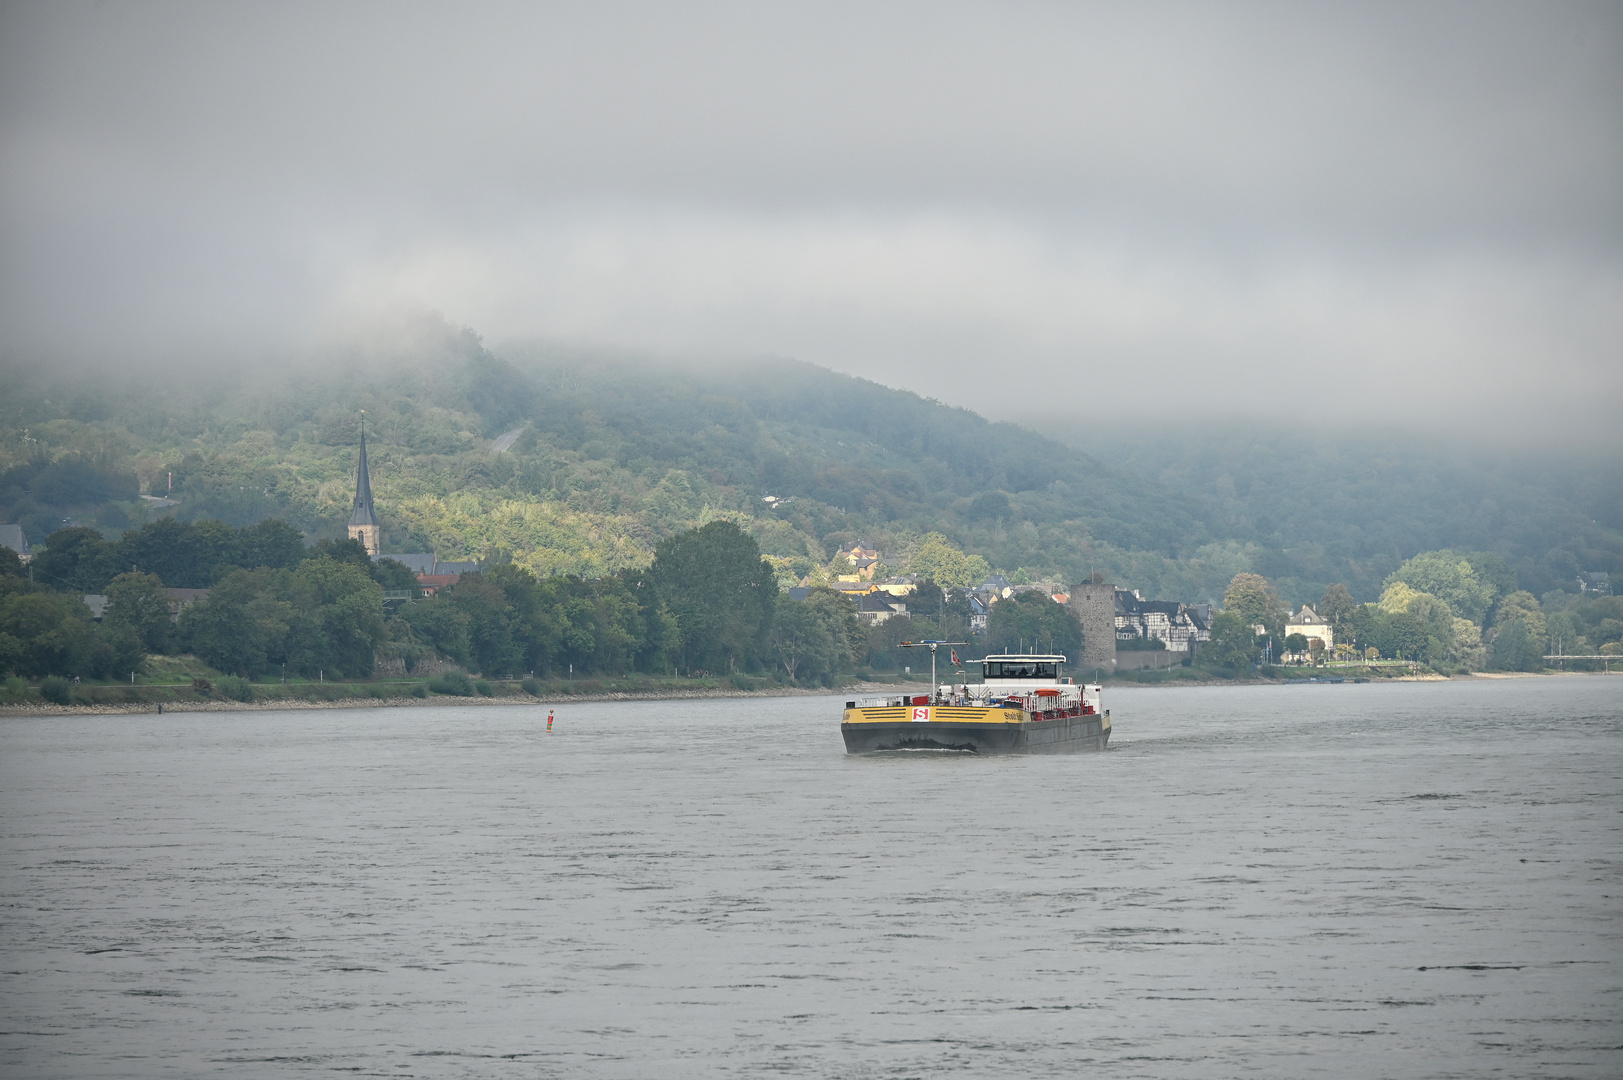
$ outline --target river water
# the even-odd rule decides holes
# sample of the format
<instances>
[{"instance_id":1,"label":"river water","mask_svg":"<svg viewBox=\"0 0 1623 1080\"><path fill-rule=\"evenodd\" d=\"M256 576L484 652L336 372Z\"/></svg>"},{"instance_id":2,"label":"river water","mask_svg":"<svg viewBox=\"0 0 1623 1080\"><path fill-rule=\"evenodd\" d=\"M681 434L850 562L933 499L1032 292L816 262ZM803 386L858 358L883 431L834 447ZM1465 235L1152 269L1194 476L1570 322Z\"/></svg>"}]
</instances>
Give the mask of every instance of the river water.
<instances>
[{"instance_id":1,"label":"river water","mask_svg":"<svg viewBox=\"0 0 1623 1080\"><path fill-rule=\"evenodd\" d=\"M1107 754L1003 759L921 754L847 758L833 697L562 705L550 736L542 707L462 707L0 719L0 1066L9 1077L367 1074L394 1077L1075 1077L1615 1077L1623 1074L1623 678L1575 677L1460 683L1137 689L1106 692L1116 731Z\"/></svg>"}]
</instances>

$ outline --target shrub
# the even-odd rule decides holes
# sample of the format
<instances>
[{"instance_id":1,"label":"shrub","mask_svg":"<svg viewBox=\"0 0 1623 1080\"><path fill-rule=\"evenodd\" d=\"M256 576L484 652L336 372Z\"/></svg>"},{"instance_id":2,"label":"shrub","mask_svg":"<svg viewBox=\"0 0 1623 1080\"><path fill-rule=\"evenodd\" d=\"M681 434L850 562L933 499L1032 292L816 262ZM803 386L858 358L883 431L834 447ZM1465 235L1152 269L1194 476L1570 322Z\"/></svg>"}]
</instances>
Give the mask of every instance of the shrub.
<instances>
[{"instance_id":1,"label":"shrub","mask_svg":"<svg viewBox=\"0 0 1623 1080\"><path fill-rule=\"evenodd\" d=\"M494 692L492 686L488 681L480 680L473 684L478 694L485 697L494 697Z\"/></svg>"},{"instance_id":2,"label":"shrub","mask_svg":"<svg viewBox=\"0 0 1623 1080\"><path fill-rule=\"evenodd\" d=\"M194 677L192 681L192 689L196 692L204 694L212 692L213 688L211 683L208 679L201 677Z\"/></svg>"},{"instance_id":3,"label":"shrub","mask_svg":"<svg viewBox=\"0 0 1623 1080\"><path fill-rule=\"evenodd\" d=\"M428 687L422 683L416 683L410 691L411 696L418 698L427 698L429 694Z\"/></svg>"},{"instance_id":4,"label":"shrub","mask_svg":"<svg viewBox=\"0 0 1623 1080\"><path fill-rule=\"evenodd\" d=\"M434 677L428 681L428 689L437 694L466 697L474 695L473 683L465 673L454 671L450 671Z\"/></svg>"},{"instance_id":5,"label":"shrub","mask_svg":"<svg viewBox=\"0 0 1623 1080\"><path fill-rule=\"evenodd\" d=\"M0 699L12 704L24 702L28 696L28 686L25 680L16 676L12 676L5 679L3 686L0 690Z\"/></svg>"},{"instance_id":6,"label":"shrub","mask_svg":"<svg viewBox=\"0 0 1623 1080\"><path fill-rule=\"evenodd\" d=\"M227 698L245 703L253 700L253 687L248 680L234 676L226 676L219 681L218 688L220 693Z\"/></svg>"},{"instance_id":7,"label":"shrub","mask_svg":"<svg viewBox=\"0 0 1623 1080\"><path fill-rule=\"evenodd\" d=\"M66 706L71 703L71 685L67 679L56 676L49 676L42 681L39 688L40 695L46 701Z\"/></svg>"},{"instance_id":8,"label":"shrub","mask_svg":"<svg viewBox=\"0 0 1623 1080\"><path fill-rule=\"evenodd\" d=\"M523 680L520 685L523 690L529 695L539 697L541 693L541 685L539 681L532 677Z\"/></svg>"}]
</instances>

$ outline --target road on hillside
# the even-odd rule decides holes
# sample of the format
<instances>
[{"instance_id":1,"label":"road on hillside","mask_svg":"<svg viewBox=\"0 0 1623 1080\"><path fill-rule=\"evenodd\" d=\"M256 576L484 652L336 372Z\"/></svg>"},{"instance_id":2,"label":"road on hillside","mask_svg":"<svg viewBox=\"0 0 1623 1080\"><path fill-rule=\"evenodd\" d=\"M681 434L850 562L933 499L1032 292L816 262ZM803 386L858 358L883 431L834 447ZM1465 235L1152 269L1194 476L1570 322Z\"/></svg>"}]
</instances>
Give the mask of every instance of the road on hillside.
<instances>
[{"instance_id":1,"label":"road on hillside","mask_svg":"<svg viewBox=\"0 0 1623 1080\"><path fill-rule=\"evenodd\" d=\"M498 453L504 453L510 450L517 438L523 431L527 425L523 425L519 428L514 429L501 435L493 444L493 452Z\"/></svg>"}]
</instances>

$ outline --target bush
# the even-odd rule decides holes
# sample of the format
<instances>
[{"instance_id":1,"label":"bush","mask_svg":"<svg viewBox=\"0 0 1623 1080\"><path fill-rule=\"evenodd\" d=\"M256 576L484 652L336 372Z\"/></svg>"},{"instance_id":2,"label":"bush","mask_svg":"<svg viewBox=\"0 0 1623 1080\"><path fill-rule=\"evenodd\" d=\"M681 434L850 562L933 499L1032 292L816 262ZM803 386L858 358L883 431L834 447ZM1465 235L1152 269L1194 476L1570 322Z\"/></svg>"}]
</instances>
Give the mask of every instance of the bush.
<instances>
[{"instance_id":1,"label":"bush","mask_svg":"<svg viewBox=\"0 0 1623 1080\"><path fill-rule=\"evenodd\" d=\"M532 696L540 697L541 693L541 685L539 681L532 677L523 680L520 685L524 692Z\"/></svg>"},{"instance_id":2,"label":"bush","mask_svg":"<svg viewBox=\"0 0 1623 1080\"><path fill-rule=\"evenodd\" d=\"M461 672L452 671L443 673L429 680L428 689L436 694L467 697L475 694L472 682L467 675Z\"/></svg>"},{"instance_id":3,"label":"bush","mask_svg":"<svg viewBox=\"0 0 1623 1080\"><path fill-rule=\"evenodd\" d=\"M422 683L417 683L410 691L411 696L418 698L427 698L429 694L428 687Z\"/></svg>"},{"instance_id":4,"label":"bush","mask_svg":"<svg viewBox=\"0 0 1623 1080\"><path fill-rule=\"evenodd\" d=\"M219 681L218 686L219 692L227 698L245 703L253 700L253 687L248 680L234 676L226 676Z\"/></svg>"},{"instance_id":5,"label":"bush","mask_svg":"<svg viewBox=\"0 0 1623 1080\"><path fill-rule=\"evenodd\" d=\"M484 680L480 680L473 684L478 694L485 697L494 697L494 692L490 683Z\"/></svg>"},{"instance_id":6,"label":"bush","mask_svg":"<svg viewBox=\"0 0 1623 1080\"><path fill-rule=\"evenodd\" d=\"M71 703L71 685L67 679L56 676L49 676L42 681L39 688L40 695L46 701L65 706Z\"/></svg>"},{"instance_id":7,"label":"bush","mask_svg":"<svg viewBox=\"0 0 1623 1080\"><path fill-rule=\"evenodd\" d=\"M3 688L0 688L0 699L10 704L23 703L28 697L28 686L25 680L16 676L11 676L4 680Z\"/></svg>"}]
</instances>

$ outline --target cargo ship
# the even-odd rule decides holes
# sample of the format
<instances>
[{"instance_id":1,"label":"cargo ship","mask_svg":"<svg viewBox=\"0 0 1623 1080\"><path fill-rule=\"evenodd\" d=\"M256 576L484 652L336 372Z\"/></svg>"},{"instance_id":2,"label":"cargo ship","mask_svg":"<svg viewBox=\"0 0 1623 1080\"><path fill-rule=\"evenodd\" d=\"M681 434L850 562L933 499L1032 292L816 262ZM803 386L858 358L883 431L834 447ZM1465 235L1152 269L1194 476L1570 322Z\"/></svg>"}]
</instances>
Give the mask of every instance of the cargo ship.
<instances>
[{"instance_id":1,"label":"cargo ship","mask_svg":"<svg viewBox=\"0 0 1623 1080\"><path fill-rule=\"evenodd\" d=\"M1076 683L1059 673L1067 657L1054 654L988 655L981 660L982 682L939 685L928 695L897 695L847 701L840 728L849 754L918 750L954 751L984 754L1066 753L1106 749L1111 731L1109 712L1101 709L1101 686Z\"/></svg>"}]
</instances>

